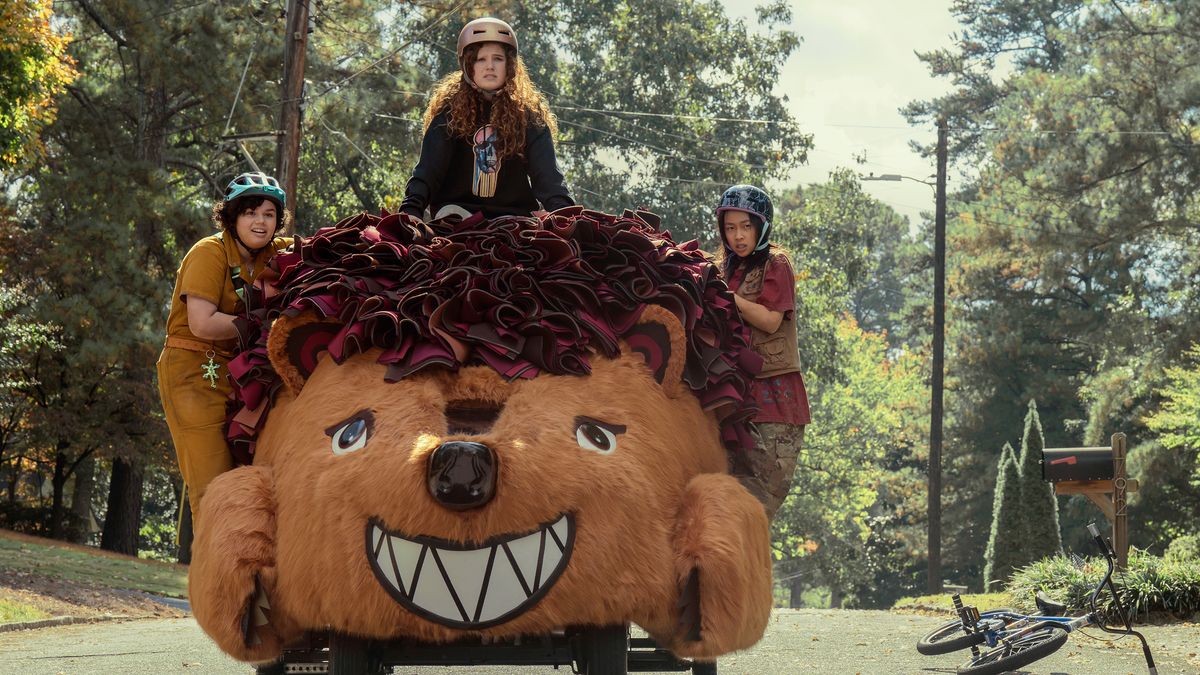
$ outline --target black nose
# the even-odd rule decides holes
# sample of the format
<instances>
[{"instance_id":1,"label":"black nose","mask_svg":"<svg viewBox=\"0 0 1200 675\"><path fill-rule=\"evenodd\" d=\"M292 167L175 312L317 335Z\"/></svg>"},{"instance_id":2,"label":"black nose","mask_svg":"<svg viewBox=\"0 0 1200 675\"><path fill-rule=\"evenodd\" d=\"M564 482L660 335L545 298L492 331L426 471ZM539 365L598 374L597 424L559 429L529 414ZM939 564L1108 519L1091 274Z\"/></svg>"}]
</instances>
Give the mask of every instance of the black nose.
<instances>
[{"instance_id":1,"label":"black nose","mask_svg":"<svg viewBox=\"0 0 1200 675\"><path fill-rule=\"evenodd\" d=\"M496 458L489 447L481 443L457 441L451 441L441 445L431 453L428 463L427 487L432 497L444 507L454 510L466 510L483 506L494 497L496 484Z\"/></svg>"}]
</instances>

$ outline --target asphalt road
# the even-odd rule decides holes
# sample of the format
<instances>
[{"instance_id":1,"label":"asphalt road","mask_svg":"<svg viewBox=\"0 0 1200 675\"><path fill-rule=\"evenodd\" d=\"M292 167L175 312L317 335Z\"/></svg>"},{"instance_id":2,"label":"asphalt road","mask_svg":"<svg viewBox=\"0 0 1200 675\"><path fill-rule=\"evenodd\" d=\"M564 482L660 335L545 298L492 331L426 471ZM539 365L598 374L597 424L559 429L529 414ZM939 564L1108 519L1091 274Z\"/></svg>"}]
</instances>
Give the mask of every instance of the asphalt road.
<instances>
[{"instance_id":1,"label":"asphalt road","mask_svg":"<svg viewBox=\"0 0 1200 675\"><path fill-rule=\"evenodd\" d=\"M763 640L751 650L720 659L719 670L723 675L793 673L954 673L962 653L938 657L920 656L914 646L919 637L937 625L939 618L872 611L779 610ZM17 675L147 673L204 673L249 675L254 670L225 656L209 642L191 618L98 623L0 633L0 673ZM1069 642L1058 652L1024 672L1035 674L1107 675L1146 673L1137 640L1128 637L1113 645L1073 634ZM1200 673L1200 624L1179 624L1146 628L1161 673ZM569 669L492 667L431 667L397 669L397 675L441 673L447 675L486 675L570 673Z\"/></svg>"}]
</instances>

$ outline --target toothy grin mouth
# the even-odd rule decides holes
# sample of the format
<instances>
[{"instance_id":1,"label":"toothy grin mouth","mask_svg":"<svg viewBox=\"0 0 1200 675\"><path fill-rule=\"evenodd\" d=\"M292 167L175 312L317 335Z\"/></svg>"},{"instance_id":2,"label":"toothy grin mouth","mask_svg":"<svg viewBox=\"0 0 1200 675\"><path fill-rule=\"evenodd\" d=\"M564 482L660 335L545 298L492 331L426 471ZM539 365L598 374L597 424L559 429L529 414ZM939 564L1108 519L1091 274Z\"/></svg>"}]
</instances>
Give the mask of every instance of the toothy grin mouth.
<instances>
[{"instance_id":1,"label":"toothy grin mouth","mask_svg":"<svg viewBox=\"0 0 1200 675\"><path fill-rule=\"evenodd\" d=\"M467 544L423 536L409 538L387 531L377 519L371 519L366 528L367 554L376 577L393 598L408 610L431 621L451 627L479 629L503 623L526 611L540 600L561 575L572 553L575 526L573 514L567 514L528 533L494 537L480 544Z\"/></svg>"}]
</instances>

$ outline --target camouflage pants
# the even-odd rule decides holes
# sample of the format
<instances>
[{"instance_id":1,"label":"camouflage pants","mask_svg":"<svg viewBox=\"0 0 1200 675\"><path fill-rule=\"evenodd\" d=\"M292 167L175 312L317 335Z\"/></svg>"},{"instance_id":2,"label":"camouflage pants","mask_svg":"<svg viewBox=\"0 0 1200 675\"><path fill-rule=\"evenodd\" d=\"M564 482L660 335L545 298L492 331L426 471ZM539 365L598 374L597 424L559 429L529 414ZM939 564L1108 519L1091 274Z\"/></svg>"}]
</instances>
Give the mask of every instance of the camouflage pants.
<instances>
[{"instance_id":1,"label":"camouflage pants","mask_svg":"<svg viewBox=\"0 0 1200 675\"><path fill-rule=\"evenodd\" d=\"M751 451L734 456L731 471L753 495L763 503L768 519L772 518L785 500L792 484L798 454L803 441L805 426L779 423L761 423L757 425L759 442Z\"/></svg>"}]
</instances>

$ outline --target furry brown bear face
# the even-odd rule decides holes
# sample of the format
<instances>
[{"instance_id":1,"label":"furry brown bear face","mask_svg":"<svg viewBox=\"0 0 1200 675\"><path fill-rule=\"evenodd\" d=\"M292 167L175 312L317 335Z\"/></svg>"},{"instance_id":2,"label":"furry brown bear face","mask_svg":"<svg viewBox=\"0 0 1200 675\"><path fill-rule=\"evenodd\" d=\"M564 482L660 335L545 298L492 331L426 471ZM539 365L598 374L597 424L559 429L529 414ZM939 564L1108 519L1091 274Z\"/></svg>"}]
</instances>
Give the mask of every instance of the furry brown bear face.
<instances>
[{"instance_id":1,"label":"furry brown bear face","mask_svg":"<svg viewBox=\"0 0 1200 675\"><path fill-rule=\"evenodd\" d=\"M725 461L716 420L681 383L683 336L678 322L667 312L651 307L618 358L593 357L590 376L547 375L508 383L488 367L423 371L397 382L386 382L376 349L337 364L327 357L306 365L288 361L283 347L290 327L276 325L280 337L271 350L272 360L292 389L276 405L261 436L254 464L272 466L276 487L280 581L306 597L313 619L370 635L393 625L430 637L446 637L445 628L475 631L601 623L651 607L671 607L675 592L670 541L682 492L692 475L724 471ZM306 611L296 600L289 610L302 616Z\"/></svg>"}]
</instances>

